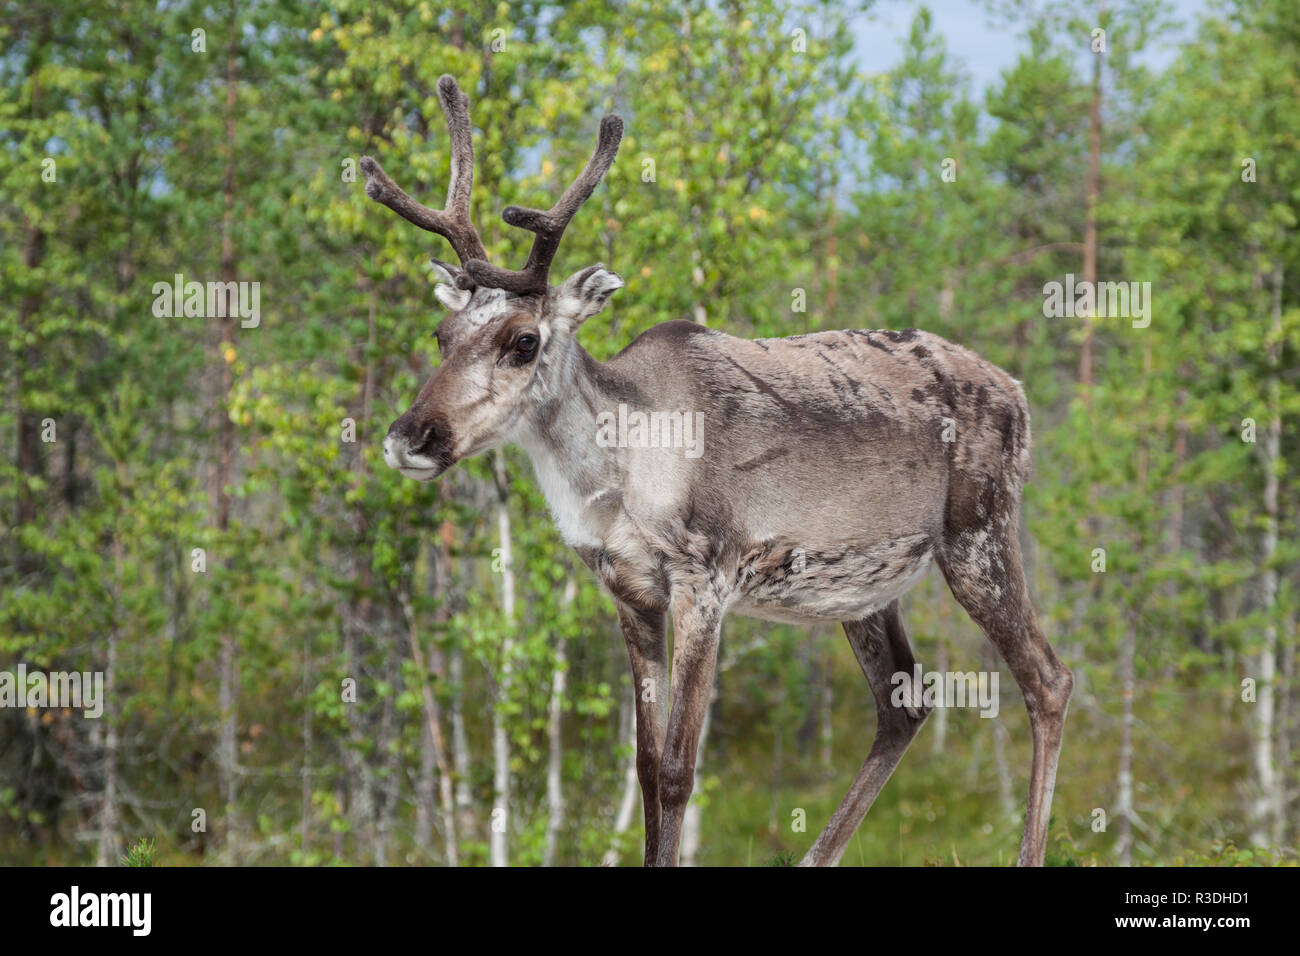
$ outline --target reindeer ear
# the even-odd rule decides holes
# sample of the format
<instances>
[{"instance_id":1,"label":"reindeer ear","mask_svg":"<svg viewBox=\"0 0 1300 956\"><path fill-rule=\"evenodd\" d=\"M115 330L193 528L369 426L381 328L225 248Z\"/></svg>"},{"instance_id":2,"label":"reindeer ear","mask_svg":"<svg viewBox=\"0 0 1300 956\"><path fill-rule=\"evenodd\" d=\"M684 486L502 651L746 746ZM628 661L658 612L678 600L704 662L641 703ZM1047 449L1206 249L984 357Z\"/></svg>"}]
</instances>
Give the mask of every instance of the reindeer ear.
<instances>
[{"instance_id":1,"label":"reindeer ear","mask_svg":"<svg viewBox=\"0 0 1300 956\"><path fill-rule=\"evenodd\" d=\"M604 268L603 264L598 264L580 271L569 278L559 287L555 302L555 314L557 319L574 329L587 319L601 311L612 293L623 287L624 282L619 275Z\"/></svg>"},{"instance_id":2,"label":"reindeer ear","mask_svg":"<svg viewBox=\"0 0 1300 956\"><path fill-rule=\"evenodd\" d=\"M457 287L456 278L462 272L459 268L436 258L430 258L431 269L438 284L435 287L435 295L442 304L449 310L456 311L466 307L473 292Z\"/></svg>"}]
</instances>

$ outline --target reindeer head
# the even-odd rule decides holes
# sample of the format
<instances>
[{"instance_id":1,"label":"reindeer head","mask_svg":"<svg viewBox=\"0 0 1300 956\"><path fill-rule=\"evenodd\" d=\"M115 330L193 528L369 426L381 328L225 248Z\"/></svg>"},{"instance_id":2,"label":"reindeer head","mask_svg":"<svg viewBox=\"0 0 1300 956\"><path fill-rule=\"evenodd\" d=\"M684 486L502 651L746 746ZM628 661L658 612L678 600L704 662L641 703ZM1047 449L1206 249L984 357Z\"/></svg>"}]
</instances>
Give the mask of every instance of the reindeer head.
<instances>
[{"instance_id":1,"label":"reindeer head","mask_svg":"<svg viewBox=\"0 0 1300 956\"><path fill-rule=\"evenodd\" d=\"M447 238L459 258L460 268L434 258L431 262L440 281L434 294L450 312L434 330L443 361L410 408L391 424L383 445L386 464L415 479L430 481L457 461L508 440L557 383L573 333L581 322L600 311L611 293L623 285L622 279L599 264L582 270L555 287L549 283L549 270L567 225L613 163L622 134L622 119L610 114L601 120L597 145L584 170L549 211L509 206L502 212L505 222L536 234L524 268L515 272L491 264L469 215L474 162L468 98L446 74L437 83L451 142L451 172L445 208L437 212L417 202L399 188L370 156L360 159L368 195L419 227Z\"/></svg>"}]
</instances>

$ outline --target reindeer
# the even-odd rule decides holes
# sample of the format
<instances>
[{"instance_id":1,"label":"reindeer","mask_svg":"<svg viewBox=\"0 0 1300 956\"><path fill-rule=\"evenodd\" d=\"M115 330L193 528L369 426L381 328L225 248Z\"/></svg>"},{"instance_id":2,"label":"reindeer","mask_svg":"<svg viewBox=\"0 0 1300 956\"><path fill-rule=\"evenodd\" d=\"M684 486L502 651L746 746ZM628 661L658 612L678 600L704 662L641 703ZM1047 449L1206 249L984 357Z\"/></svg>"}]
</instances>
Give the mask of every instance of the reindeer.
<instances>
[{"instance_id":1,"label":"reindeer","mask_svg":"<svg viewBox=\"0 0 1300 956\"><path fill-rule=\"evenodd\" d=\"M675 865L703 719L710 698L723 618L730 612L775 622L840 621L876 701L877 725L873 743L850 789L800 865L834 865L930 711L918 698L891 706L891 677L917 666L900 615L899 600L936 562L955 597L998 649L1022 692L1032 728L1033 758L1019 865L1043 864L1058 757L1073 677L1043 636L1028 595L1018 538L1020 492L1030 470L1030 428L1026 399L1017 381L964 348L922 331L829 331L776 339L742 340L682 319L654 326L605 364L579 345L577 332L625 283L601 263L582 269L555 286L548 273L566 227L611 166L622 136L622 119L606 115L587 166L549 211L509 206L502 219L536 235L524 268L513 272L490 263L469 214L474 159L468 99L449 75L437 82L452 147L446 208L434 211L409 197L369 156L361 160L368 196L452 244L461 266L434 259L437 298L450 312L434 330L443 361L408 410L393 422L382 445L386 464L412 479L431 481L456 462L507 442L527 451L560 532L613 597L634 675L638 776L643 795L646 865ZM692 457L666 442L597 442L598 419L620 408L700 415L704 453ZM671 617L674 635L671 683L665 623Z\"/></svg>"}]
</instances>

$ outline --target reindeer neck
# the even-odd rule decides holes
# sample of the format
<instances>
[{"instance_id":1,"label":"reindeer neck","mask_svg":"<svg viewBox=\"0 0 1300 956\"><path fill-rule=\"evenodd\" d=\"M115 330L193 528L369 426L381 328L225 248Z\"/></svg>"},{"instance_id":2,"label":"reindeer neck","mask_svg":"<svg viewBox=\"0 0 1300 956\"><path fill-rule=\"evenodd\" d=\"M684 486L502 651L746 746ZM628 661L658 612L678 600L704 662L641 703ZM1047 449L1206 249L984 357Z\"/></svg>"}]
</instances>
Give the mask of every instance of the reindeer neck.
<instances>
[{"instance_id":1,"label":"reindeer neck","mask_svg":"<svg viewBox=\"0 0 1300 956\"><path fill-rule=\"evenodd\" d=\"M557 364L545 396L527 416L516 435L516 441L531 457L542 490L566 540L575 545L592 543L594 531L587 519L590 508L605 494L620 487L623 477L616 449L600 447L597 442L597 415L617 406L623 391L620 380L607 366L597 361L572 339L554 359Z\"/></svg>"}]
</instances>

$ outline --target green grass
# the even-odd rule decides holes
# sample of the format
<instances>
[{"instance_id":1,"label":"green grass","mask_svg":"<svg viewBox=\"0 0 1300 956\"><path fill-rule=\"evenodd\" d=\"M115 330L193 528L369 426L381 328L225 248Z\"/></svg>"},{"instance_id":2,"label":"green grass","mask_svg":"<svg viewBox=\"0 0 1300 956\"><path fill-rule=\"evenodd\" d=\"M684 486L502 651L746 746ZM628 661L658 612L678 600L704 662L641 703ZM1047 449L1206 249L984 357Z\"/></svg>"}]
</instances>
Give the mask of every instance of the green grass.
<instances>
[{"instance_id":1,"label":"green grass","mask_svg":"<svg viewBox=\"0 0 1300 956\"><path fill-rule=\"evenodd\" d=\"M951 713L944 753L933 754L932 725L922 729L842 857L842 866L1013 865L1018 854L1031 751L1027 716L1017 695L1004 693L1001 720L1007 728L1006 758L1011 774L1015 813L1003 813L993 758L990 722L969 713ZM1135 801L1141 824L1134 831L1133 864L1141 866L1296 866L1295 847L1242 847L1248 827L1240 787L1251 777L1239 719L1211 690L1189 692L1147 696L1136 705L1140 731L1135 754ZM792 755L788 737L782 767L774 769L770 733L728 738L721 764L705 759L702 776L712 778L698 863L707 865L782 865L802 858L848 788L870 744L874 723L865 687L858 699L836 693L834 778L829 780L812 755ZM1063 867L1116 865L1115 776L1119 735L1110 716L1082 706L1071 708L1058 775L1046 864ZM1105 830L1093 830L1098 808L1106 812ZM801 809L804 832L793 830ZM752 715L728 714L742 724Z\"/></svg>"},{"instance_id":2,"label":"green grass","mask_svg":"<svg viewBox=\"0 0 1300 956\"><path fill-rule=\"evenodd\" d=\"M121 858L121 865L128 867L151 867L155 865L156 848L153 839L144 838L132 845L127 854Z\"/></svg>"}]
</instances>

